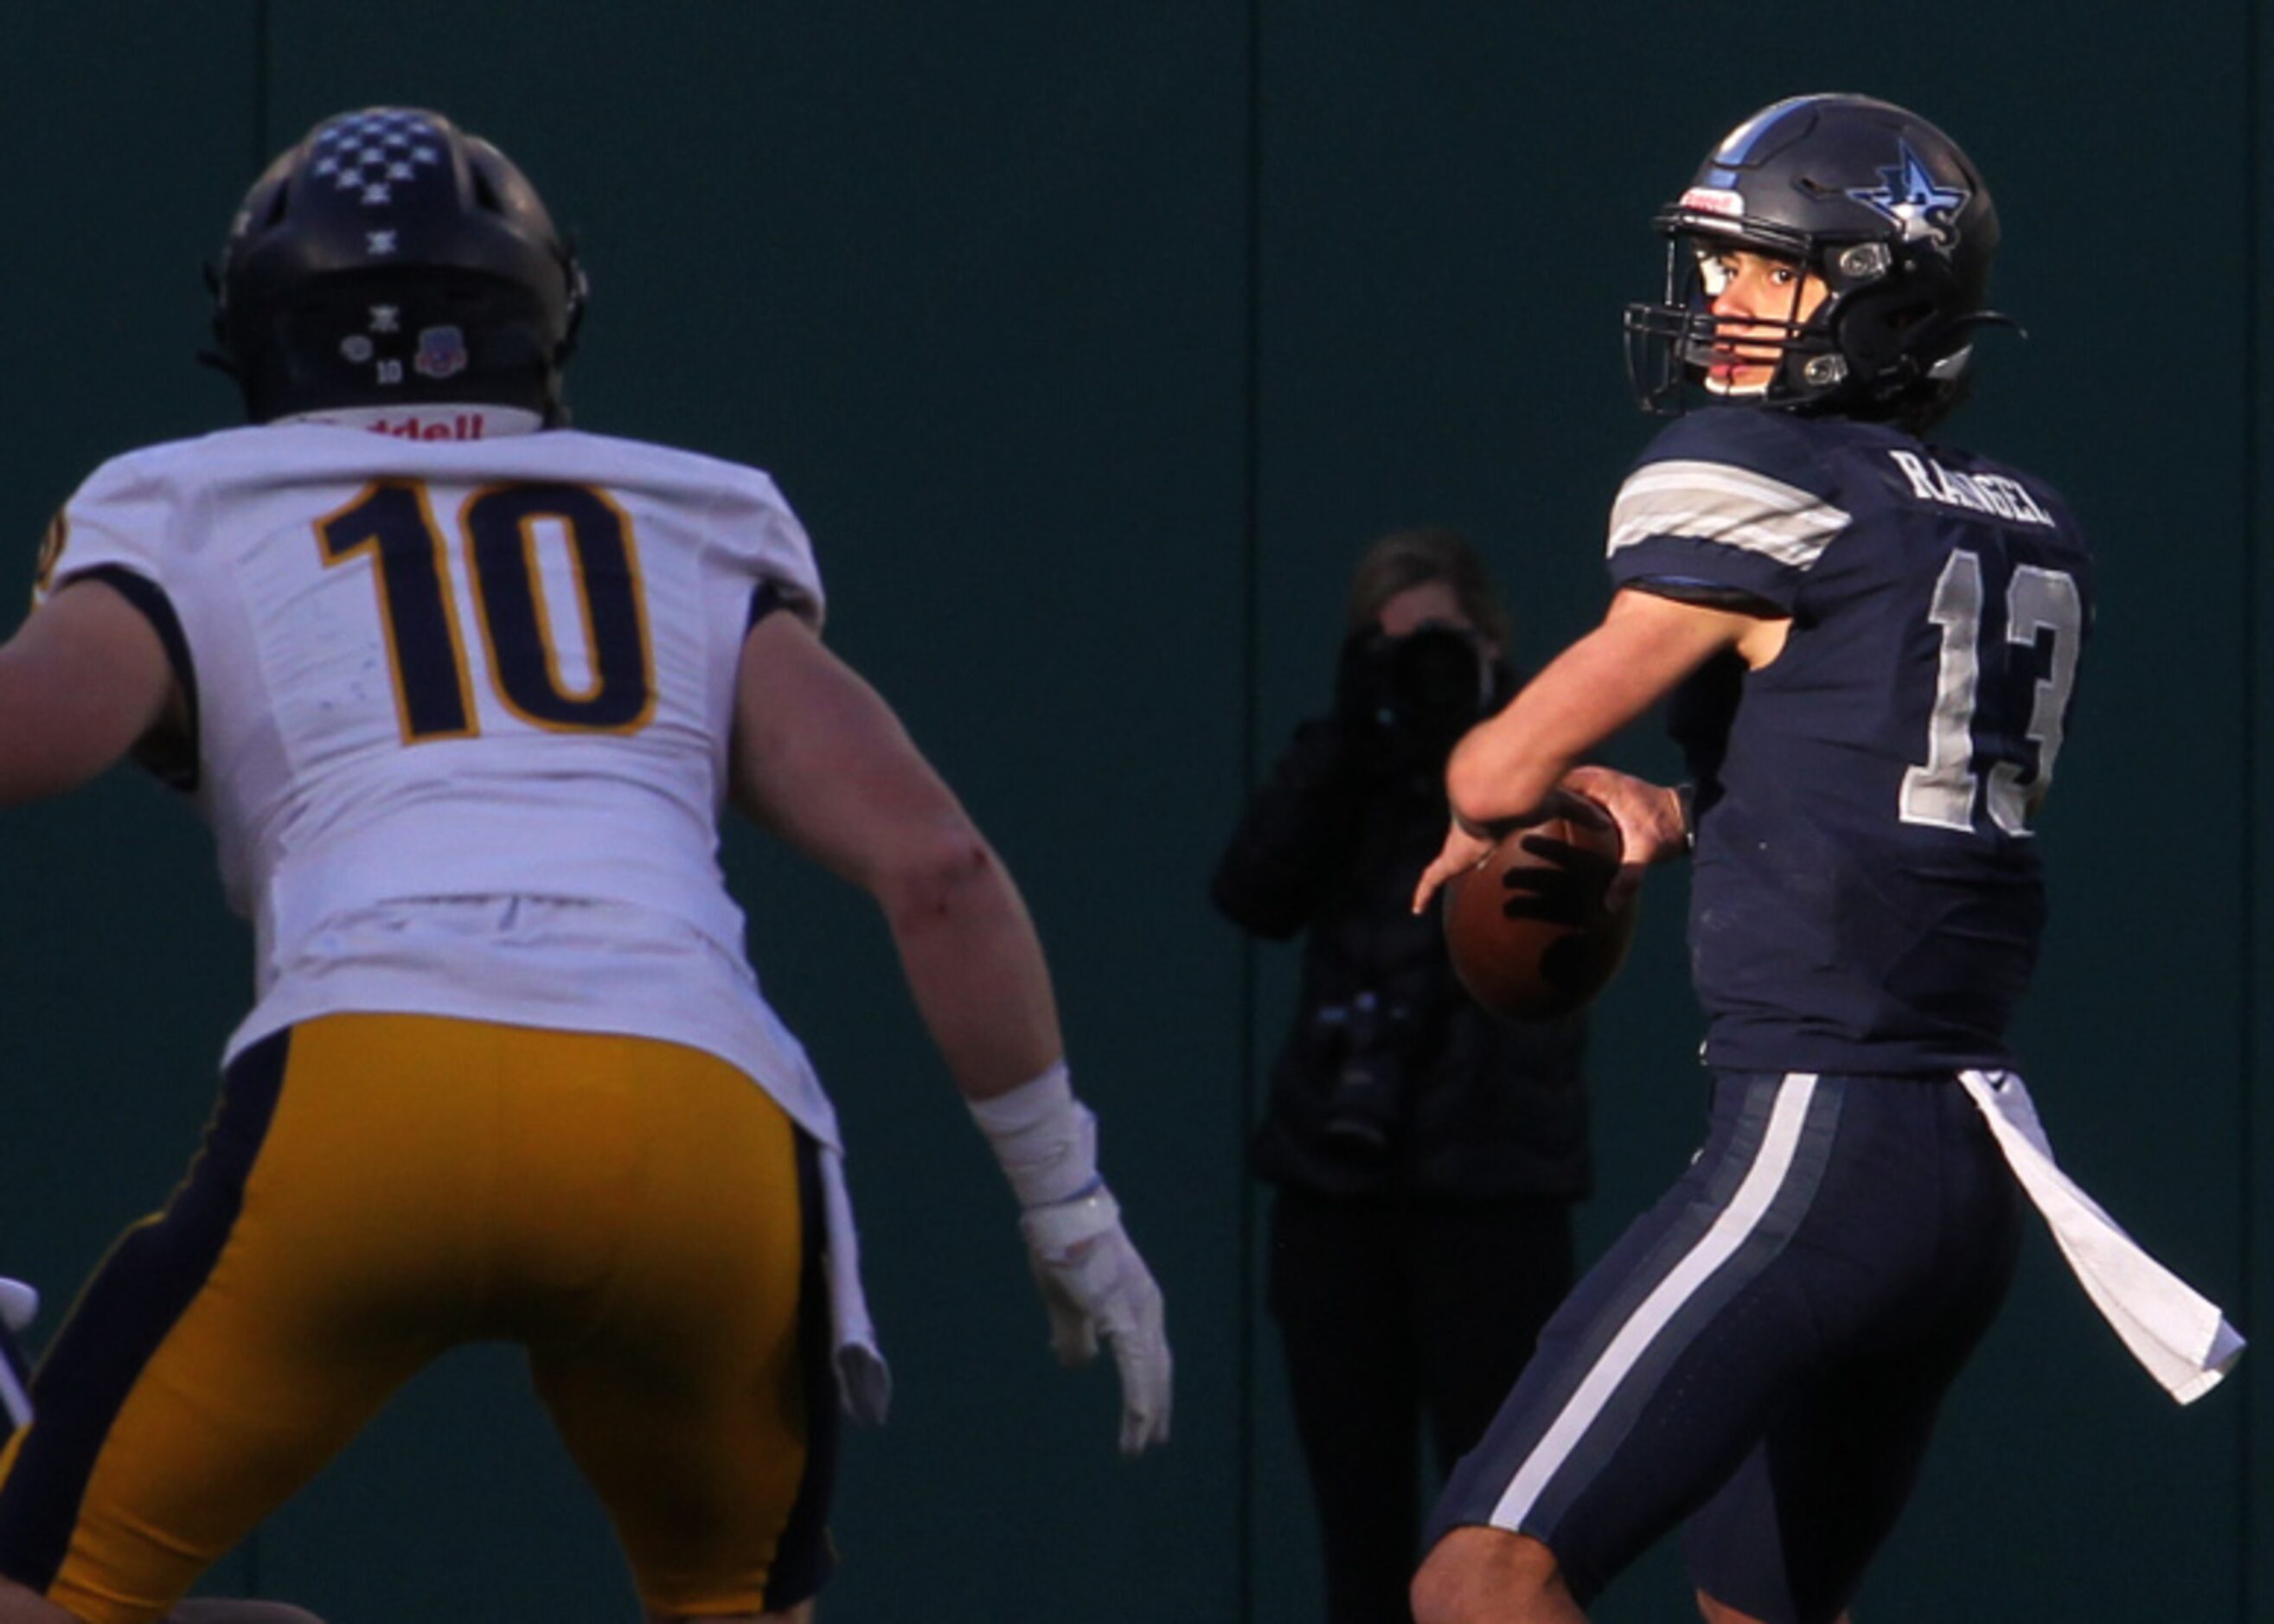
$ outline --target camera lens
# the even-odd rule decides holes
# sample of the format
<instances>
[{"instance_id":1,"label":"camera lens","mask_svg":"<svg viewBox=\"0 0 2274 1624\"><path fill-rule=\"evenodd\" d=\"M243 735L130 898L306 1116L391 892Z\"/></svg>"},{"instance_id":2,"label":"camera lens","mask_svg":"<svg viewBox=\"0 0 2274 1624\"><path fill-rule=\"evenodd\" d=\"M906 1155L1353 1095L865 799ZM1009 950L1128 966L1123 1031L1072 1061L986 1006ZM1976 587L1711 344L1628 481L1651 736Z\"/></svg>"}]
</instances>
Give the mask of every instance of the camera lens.
<instances>
[{"instance_id":1,"label":"camera lens","mask_svg":"<svg viewBox=\"0 0 2274 1624\"><path fill-rule=\"evenodd\" d=\"M1419 726L1437 730L1463 726L1478 718L1482 707L1484 668L1480 651L1470 635L1450 626L1429 624L1397 641L1392 657L1391 686L1400 710Z\"/></svg>"}]
</instances>

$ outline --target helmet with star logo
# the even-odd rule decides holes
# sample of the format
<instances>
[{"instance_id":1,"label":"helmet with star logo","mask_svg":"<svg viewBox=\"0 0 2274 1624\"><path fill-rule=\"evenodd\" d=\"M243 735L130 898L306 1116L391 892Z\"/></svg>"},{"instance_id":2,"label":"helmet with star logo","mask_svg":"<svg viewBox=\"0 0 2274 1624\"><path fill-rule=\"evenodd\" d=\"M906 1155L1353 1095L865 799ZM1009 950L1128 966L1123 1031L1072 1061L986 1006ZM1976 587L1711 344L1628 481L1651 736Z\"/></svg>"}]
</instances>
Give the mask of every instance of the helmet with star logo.
<instances>
[{"instance_id":1,"label":"helmet with star logo","mask_svg":"<svg viewBox=\"0 0 2274 1624\"><path fill-rule=\"evenodd\" d=\"M1626 307L1629 372L1645 410L1678 412L1690 386L1766 405L1931 426L1964 397L1977 327L2011 321L1986 307L1990 271L1999 237L1997 214L1982 176L1955 143L1925 119L1886 102L1852 94L1815 94L1781 101L1745 119L1714 148L1683 193L1653 219L1668 244L1664 298ZM1729 316L1718 299L1731 265L1749 253L1796 267L1791 309Z\"/></svg>"},{"instance_id":2,"label":"helmet with star logo","mask_svg":"<svg viewBox=\"0 0 2274 1624\"><path fill-rule=\"evenodd\" d=\"M571 249L523 173L496 147L425 109L376 107L326 118L267 168L234 215L220 263L207 271L214 292L215 362L237 380L252 422L349 407L489 404L528 409L551 423L566 422L561 384L586 299L586 281Z\"/></svg>"}]
</instances>

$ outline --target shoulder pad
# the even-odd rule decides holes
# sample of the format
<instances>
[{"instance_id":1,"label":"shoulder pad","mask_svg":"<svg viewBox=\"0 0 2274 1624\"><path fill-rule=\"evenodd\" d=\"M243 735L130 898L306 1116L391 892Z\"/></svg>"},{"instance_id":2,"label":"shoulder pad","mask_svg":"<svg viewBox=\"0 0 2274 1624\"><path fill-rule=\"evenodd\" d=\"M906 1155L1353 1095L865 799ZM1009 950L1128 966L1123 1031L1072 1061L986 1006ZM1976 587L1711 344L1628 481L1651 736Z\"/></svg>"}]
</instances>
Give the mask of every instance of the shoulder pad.
<instances>
[{"instance_id":1,"label":"shoulder pad","mask_svg":"<svg viewBox=\"0 0 2274 1624\"><path fill-rule=\"evenodd\" d=\"M1783 413L1743 408L1705 410L1675 421L1654 440L1623 483L1613 510L1606 550L1615 584L1678 583L1685 594L1735 592L1789 612L1799 579L1852 521L1839 502L1804 426Z\"/></svg>"},{"instance_id":2,"label":"shoulder pad","mask_svg":"<svg viewBox=\"0 0 2274 1624\"><path fill-rule=\"evenodd\" d=\"M1637 458L1634 469L1674 461L1721 463L1758 473L1797 487L1828 494L1830 488L1816 440L1805 422L1785 411L1757 408L1717 407L1695 410L1668 423Z\"/></svg>"}]
</instances>

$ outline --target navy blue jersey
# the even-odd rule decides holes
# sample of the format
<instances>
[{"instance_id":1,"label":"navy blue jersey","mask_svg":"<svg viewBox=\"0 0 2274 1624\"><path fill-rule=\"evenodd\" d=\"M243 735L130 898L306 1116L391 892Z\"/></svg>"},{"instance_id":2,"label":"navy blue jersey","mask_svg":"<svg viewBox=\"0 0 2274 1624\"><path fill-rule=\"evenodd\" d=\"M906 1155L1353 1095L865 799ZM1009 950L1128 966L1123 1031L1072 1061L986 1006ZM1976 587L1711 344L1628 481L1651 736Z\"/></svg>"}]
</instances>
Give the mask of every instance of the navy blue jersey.
<instances>
[{"instance_id":1,"label":"navy blue jersey","mask_svg":"<svg viewBox=\"0 0 2274 1624\"><path fill-rule=\"evenodd\" d=\"M2008 1064L2005 1032L2031 972L2045 913L2029 822L2052 778L2091 613L2094 585L2087 545L2057 494L2036 478L1884 425L1727 407L1680 417L1658 436L1623 485L1610 523L1609 566L1615 584L1790 617L1789 638L1777 659L1754 673L1726 656L1696 673L1674 696L1669 718L1698 786L1690 934L1694 978L1711 1021L1706 1057L1714 1065L1781 1071L1916 1072Z\"/></svg>"}]
</instances>

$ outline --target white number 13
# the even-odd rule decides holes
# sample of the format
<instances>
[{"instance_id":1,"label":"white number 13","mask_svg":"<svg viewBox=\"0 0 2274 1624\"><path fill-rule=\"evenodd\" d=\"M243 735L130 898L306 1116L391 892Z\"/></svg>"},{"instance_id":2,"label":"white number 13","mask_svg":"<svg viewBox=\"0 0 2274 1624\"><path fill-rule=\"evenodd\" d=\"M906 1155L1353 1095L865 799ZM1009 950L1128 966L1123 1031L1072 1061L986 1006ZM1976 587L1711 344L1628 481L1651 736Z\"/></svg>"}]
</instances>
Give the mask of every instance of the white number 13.
<instances>
[{"instance_id":1,"label":"white number 13","mask_svg":"<svg viewBox=\"0 0 2274 1624\"><path fill-rule=\"evenodd\" d=\"M1899 815L1904 823L1969 831L1979 777L1973 770L1973 722L1977 710L1984 586L1981 560L1973 552L1953 551L1938 579L1927 618L1942 631L1935 702L1930 717L1927 761L1904 772ZM2074 578L2059 571L2024 564L2015 568L2007 592L2007 643L2031 647L2046 630L2052 634L2048 674L2036 682L2027 736L2037 747L2036 772L2026 786L2021 763L2000 761L1991 770L1985 799L1988 814L1998 828L2011 836L2027 836L2028 820L2051 786L2078 660L2082 621L2082 603Z\"/></svg>"}]
</instances>

